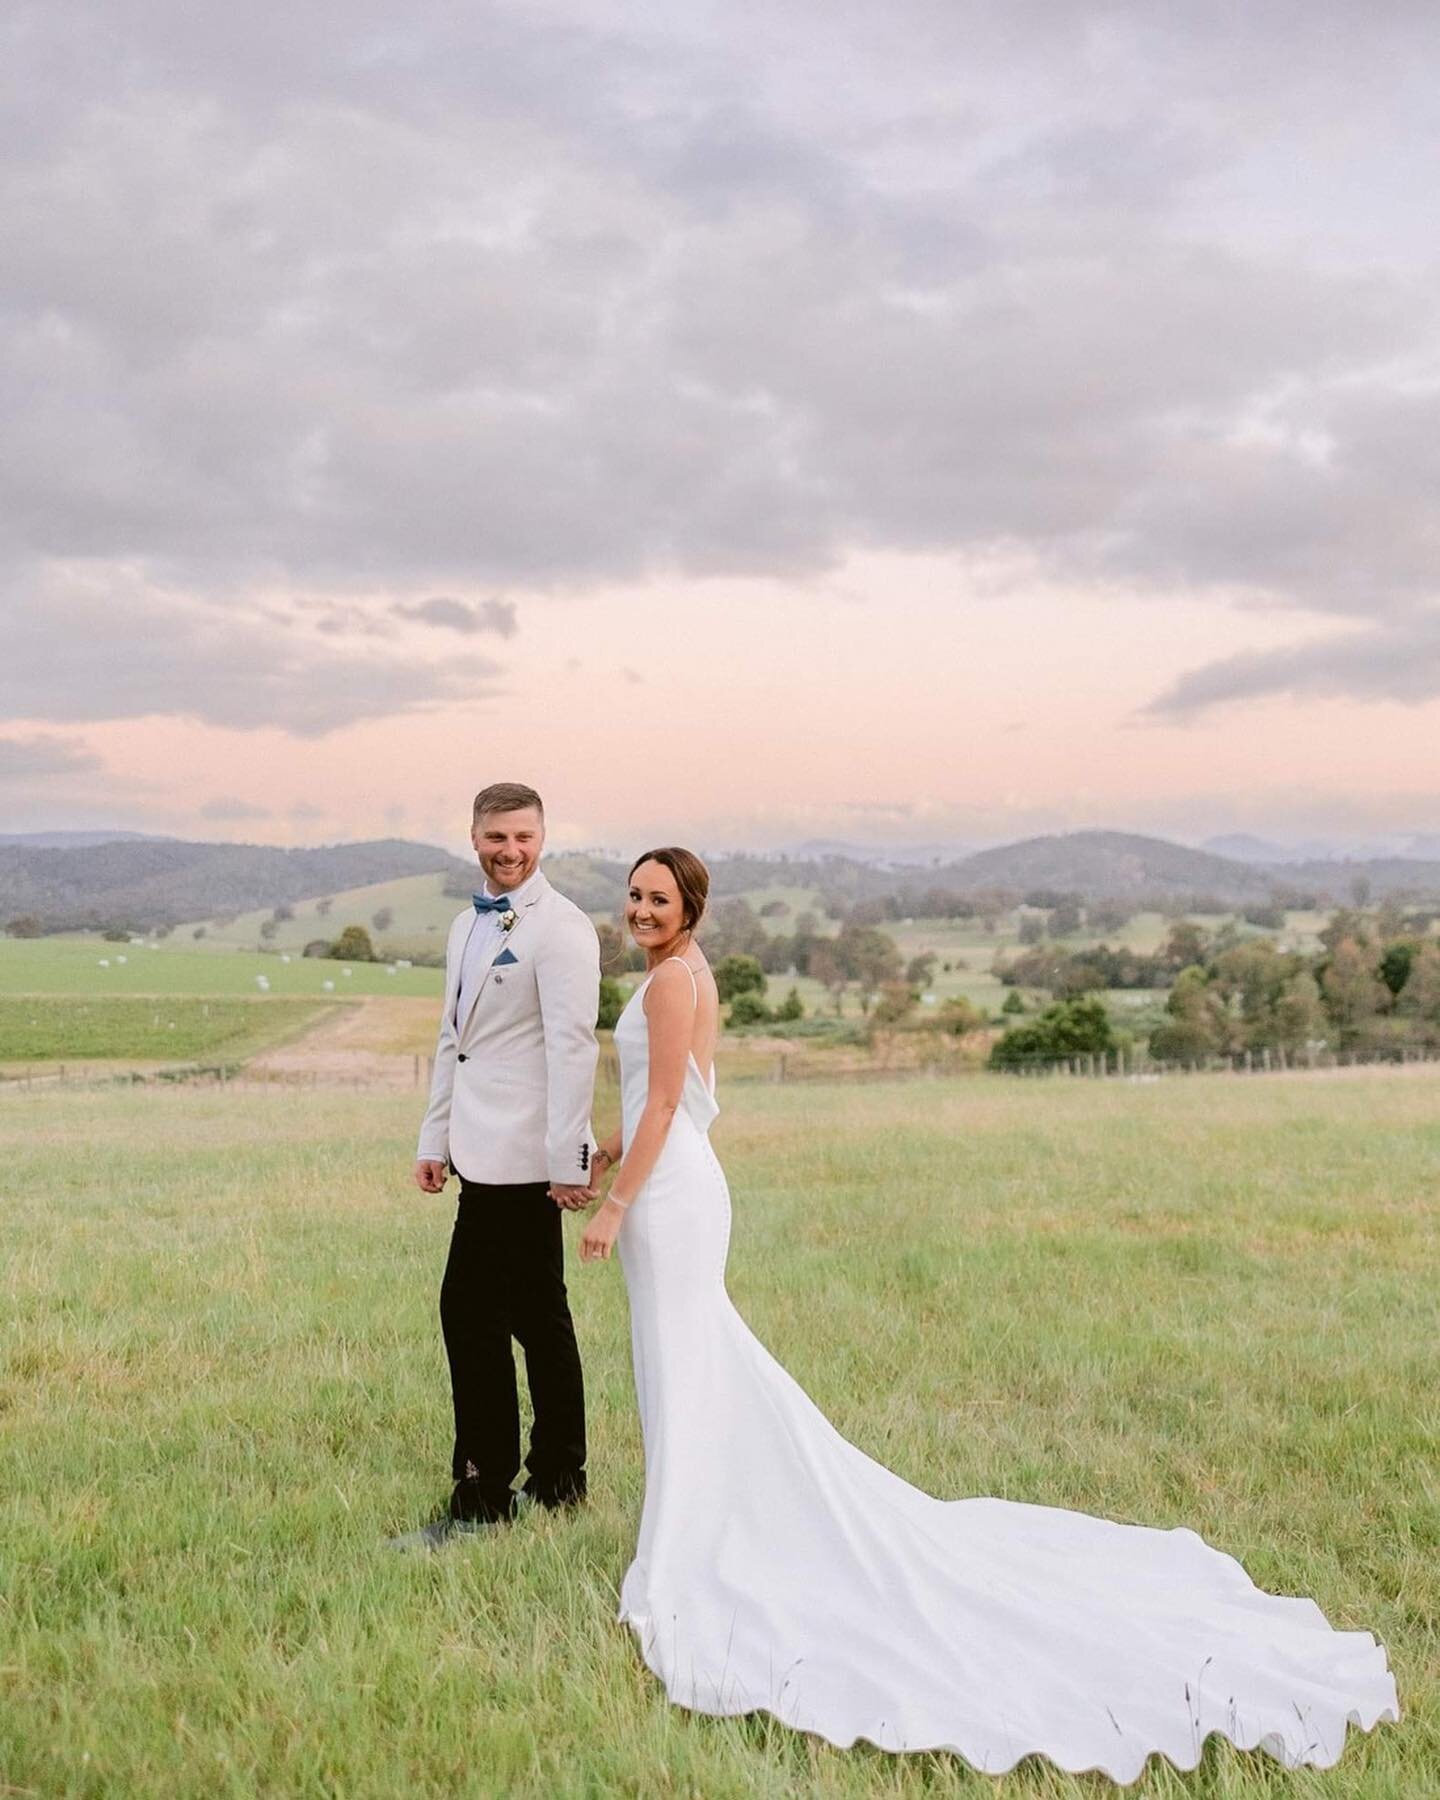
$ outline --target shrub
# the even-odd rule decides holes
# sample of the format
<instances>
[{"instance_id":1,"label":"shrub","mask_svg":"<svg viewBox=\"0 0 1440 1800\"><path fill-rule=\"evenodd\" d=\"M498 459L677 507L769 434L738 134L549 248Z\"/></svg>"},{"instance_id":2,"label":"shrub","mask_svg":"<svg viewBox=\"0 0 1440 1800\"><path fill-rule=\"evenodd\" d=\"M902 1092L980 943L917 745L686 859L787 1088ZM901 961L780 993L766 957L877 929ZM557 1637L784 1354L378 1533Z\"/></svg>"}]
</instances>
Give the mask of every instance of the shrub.
<instances>
[{"instance_id":1,"label":"shrub","mask_svg":"<svg viewBox=\"0 0 1440 1800\"><path fill-rule=\"evenodd\" d=\"M352 924L344 927L339 937L330 948L329 953L332 959L348 962L373 962L375 958L373 946L369 933L364 926Z\"/></svg>"},{"instance_id":2,"label":"shrub","mask_svg":"<svg viewBox=\"0 0 1440 1800\"><path fill-rule=\"evenodd\" d=\"M777 1022L791 1022L802 1020L805 1015L804 1007L796 987L792 986L780 1006L773 1011L773 1019Z\"/></svg>"},{"instance_id":3,"label":"shrub","mask_svg":"<svg viewBox=\"0 0 1440 1800\"><path fill-rule=\"evenodd\" d=\"M731 1028L771 1023L773 1016L760 994L751 989L746 989L737 994L732 1002L726 1023Z\"/></svg>"},{"instance_id":4,"label":"shrub","mask_svg":"<svg viewBox=\"0 0 1440 1800\"><path fill-rule=\"evenodd\" d=\"M757 958L749 954L733 953L722 958L713 971L720 1001L726 1004L743 994L763 995L767 985L767 978Z\"/></svg>"},{"instance_id":5,"label":"shrub","mask_svg":"<svg viewBox=\"0 0 1440 1800\"><path fill-rule=\"evenodd\" d=\"M1057 1061L1073 1056L1107 1052L1116 1046L1110 1019L1102 1002L1094 997L1080 997L1051 1006L1033 1020L1011 1028L991 1047L990 1064L995 1069L1012 1069L1049 1061Z\"/></svg>"}]
</instances>

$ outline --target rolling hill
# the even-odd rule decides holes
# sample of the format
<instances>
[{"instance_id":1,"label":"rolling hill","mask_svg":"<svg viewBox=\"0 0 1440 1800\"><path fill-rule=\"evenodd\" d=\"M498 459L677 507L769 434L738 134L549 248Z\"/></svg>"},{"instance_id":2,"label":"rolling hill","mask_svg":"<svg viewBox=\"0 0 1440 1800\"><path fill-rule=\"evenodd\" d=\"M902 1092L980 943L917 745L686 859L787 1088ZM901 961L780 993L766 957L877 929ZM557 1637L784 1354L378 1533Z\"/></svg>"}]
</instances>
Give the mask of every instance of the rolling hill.
<instances>
[{"instance_id":1,"label":"rolling hill","mask_svg":"<svg viewBox=\"0 0 1440 1800\"><path fill-rule=\"evenodd\" d=\"M382 840L309 849L144 839L68 847L0 844L0 922L31 914L52 930L124 925L153 927L236 914L418 874L462 872L467 866L438 847L399 840Z\"/></svg>"}]
</instances>

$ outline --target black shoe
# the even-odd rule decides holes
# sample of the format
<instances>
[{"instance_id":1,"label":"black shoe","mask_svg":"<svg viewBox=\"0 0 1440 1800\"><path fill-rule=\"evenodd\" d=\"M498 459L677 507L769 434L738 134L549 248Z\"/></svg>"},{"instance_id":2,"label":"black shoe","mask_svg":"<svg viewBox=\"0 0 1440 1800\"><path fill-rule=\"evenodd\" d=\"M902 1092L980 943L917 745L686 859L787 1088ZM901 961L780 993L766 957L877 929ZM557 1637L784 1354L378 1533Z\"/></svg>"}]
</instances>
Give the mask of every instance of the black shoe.
<instances>
[{"instance_id":1,"label":"black shoe","mask_svg":"<svg viewBox=\"0 0 1440 1800\"><path fill-rule=\"evenodd\" d=\"M531 1475L522 1486L521 1493L523 1497L550 1510L572 1508L583 1504L587 1496L587 1483L584 1471L564 1477L542 1481Z\"/></svg>"},{"instance_id":2,"label":"black shoe","mask_svg":"<svg viewBox=\"0 0 1440 1800\"><path fill-rule=\"evenodd\" d=\"M488 1525L511 1522L516 1514L516 1495L507 1488L498 1493L483 1491L473 1479L463 1479L456 1482L447 1506L447 1516L453 1521Z\"/></svg>"}]
</instances>

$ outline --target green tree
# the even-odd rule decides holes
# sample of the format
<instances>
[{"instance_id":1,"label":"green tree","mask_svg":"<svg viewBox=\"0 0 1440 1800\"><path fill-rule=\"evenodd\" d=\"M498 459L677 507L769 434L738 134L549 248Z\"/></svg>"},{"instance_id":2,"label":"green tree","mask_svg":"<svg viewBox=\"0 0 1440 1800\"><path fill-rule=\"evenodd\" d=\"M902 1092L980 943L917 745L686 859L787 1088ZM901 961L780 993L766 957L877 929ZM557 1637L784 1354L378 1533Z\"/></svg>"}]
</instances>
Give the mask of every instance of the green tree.
<instances>
[{"instance_id":1,"label":"green tree","mask_svg":"<svg viewBox=\"0 0 1440 1800\"><path fill-rule=\"evenodd\" d=\"M1278 951L1272 940L1251 938L1215 955L1210 967L1212 991L1223 1000L1231 1014L1238 1013L1238 1038L1244 1046L1259 1047L1280 1042L1275 1009L1287 983L1303 966L1299 958Z\"/></svg>"},{"instance_id":2,"label":"green tree","mask_svg":"<svg viewBox=\"0 0 1440 1800\"><path fill-rule=\"evenodd\" d=\"M1392 997L1400 995L1409 978L1413 963L1420 946L1413 941L1402 939L1387 943L1380 957L1378 973Z\"/></svg>"},{"instance_id":3,"label":"green tree","mask_svg":"<svg viewBox=\"0 0 1440 1800\"><path fill-rule=\"evenodd\" d=\"M869 997L888 982L899 980L902 970L902 960L894 941L885 933L873 925L857 925L846 922L835 940L835 951L851 979L855 981L862 994L862 1010L868 1010Z\"/></svg>"},{"instance_id":4,"label":"green tree","mask_svg":"<svg viewBox=\"0 0 1440 1800\"><path fill-rule=\"evenodd\" d=\"M611 976L602 974L599 987L597 1030L613 1030L629 997L629 991Z\"/></svg>"},{"instance_id":5,"label":"green tree","mask_svg":"<svg viewBox=\"0 0 1440 1800\"><path fill-rule=\"evenodd\" d=\"M1319 984L1308 970L1302 970L1286 982L1274 1004L1275 1042L1288 1050L1300 1050L1324 1037L1326 1021Z\"/></svg>"},{"instance_id":6,"label":"green tree","mask_svg":"<svg viewBox=\"0 0 1440 1800\"><path fill-rule=\"evenodd\" d=\"M1440 1036L1440 943L1430 942L1421 947L1412 962L1408 979L1399 998L1398 1009L1407 1018L1414 1021L1423 1042L1434 1043Z\"/></svg>"},{"instance_id":7,"label":"green tree","mask_svg":"<svg viewBox=\"0 0 1440 1800\"><path fill-rule=\"evenodd\" d=\"M1002 1013L1008 1015L1023 1015L1026 1011L1025 1003L1022 995L1018 989L1012 988L1007 994L1001 1008Z\"/></svg>"},{"instance_id":8,"label":"green tree","mask_svg":"<svg viewBox=\"0 0 1440 1800\"><path fill-rule=\"evenodd\" d=\"M1375 972L1374 950L1347 937L1337 944L1324 970L1320 983L1327 1013L1338 1030L1341 1046L1348 1047L1359 1041L1390 998L1389 991Z\"/></svg>"},{"instance_id":9,"label":"green tree","mask_svg":"<svg viewBox=\"0 0 1440 1800\"><path fill-rule=\"evenodd\" d=\"M933 985L935 965L938 959L934 951L925 951L911 958L906 965L904 979L912 987L924 989Z\"/></svg>"},{"instance_id":10,"label":"green tree","mask_svg":"<svg viewBox=\"0 0 1440 1800\"><path fill-rule=\"evenodd\" d=\"M849 974L837 951L833 940L818 938L812 947L807 963L807 973L824 987L831 996L837 1017L842 1014L844 994L849 982Z\"/></svg>"},{"instance_id":11,"label":"green tree","mask_svg":"<svg viewBox=\"0 0 1440 1800\"><path fill-rule=\"evenodd\" d=\"M763 923L747 900L732 896L716 901L707 911L699 929L699 937L713 966L731 954L740 953L759 959L769 938Z\"/></svg>"},{"instance_id":12,"label":"green tree","mask_svg":"<svg viewBox=\"0 0 1440 1800\"><path fill-rule=\"evenodd\" d=\"M393 908L386 906L378 909L372 916L371 924L377 933L385 933L391 930L394 920Z\"/></svg>"},{"instance_id":13,"label":"green tree","mask_svg":"<svg viewBox=\"0 0 1440 1800\"><path fill-rule=\"evenodd\" d=\"M805 1017L804 1007L797 988L792 986L788 991L784 1000L774 1011L773 1017L776 1022L795 1022Z\"/></svg>"},{"instance_id":14,"label":"green tree","mask_svg":"<svg viewBox=\"0 0 1440 1800\"><path fill-rule=\"evenodd\" d=\"M375 960L373 945L369 933L363 925L351 924L344 927L339 937L330 948L329 954L333 959L346 962L371 962Z\"/></svg>"},{"instance_id":15,"label":"green tree","mask_svg":"<svg viewBox=\"0 0 1440 1800\"><path fill-rule=\"evenodd\" d=\"M730 1007L726 1022L727 1026L733 1028L769 1023L773 1017L760 993L752 989L745 989L737 993Z\"/></svg>"},{"instance_id":16,"label":"green tree","mask_svg":"<svg viewBox=\"0 0 1440 1800\"><path fill-rule=\"evenodd\" d=\"M1087 923L1092 931L1103 934L1121 931L1133 916L1133 909L1118 901L1101 901L1087 906L1086 913Z\"/></svg>"},{"instance_id":17,"label":"green tree","mask_svg":"<svg viewBox=\"0 0 1440 1800\"><path fill-rule=\"evenodd\" d=\"M1166 1002L1167 1018L1151 1035L1149 1048L1152 1056L1161 1061L1187 1061L1202 1060L1227 1048L1229 1035L1227 1012L1222 995L1210 986L1205 969L1193 964L1179 973Z\"/></svg>"},{"instance_id":18,"label":"green tree","mask_svg":"<svg viewBox=\"0 0 1440 1800\"><path fill-rule=\"evenodd\" d=\"M1332 953L1347 938L1359 944L1367 944L1370 940L1369 922L1362 913L1345 907L1336 911L1317 934L1320 942L1327 951Z\"/></svg>"},{"instance_id":19,"label":"green tree","mask_svg":"<svg viewBox=\"0 0 1440 1800\"><path fill-rule=\"evenodd\" d=\"M722 957L713 969L719 1000L725 1005L743 993L765 994L767 986L767 977L758 959L751 954L733 953Z\"/></svg>"},{"instance_id":20,"label":"green tree","mask_svg":"<svg viewBox=\"0 0 1440 1800\"><path fill-rule=\"evenodd\" d=\"M1075 901L1067 899L1054 907L1049 914L1048 930L1051 937L1058 938L1071 935L1080 929L1082 917L1080 905Z\"/></svg>"},{"instance_id":21,"label":"green tree","mask_svg":"<svg viewBox=\"0 0 1440 1800\"><path fill-rule=\"evenodd\" d=\"M1190 966L1203 963L1210 947L1209 935L1204 928L1194 921L1182 918L1172 923L1166 942L1160 954L1169 968L1177 972Z\"/></svg>"}]
</instances>

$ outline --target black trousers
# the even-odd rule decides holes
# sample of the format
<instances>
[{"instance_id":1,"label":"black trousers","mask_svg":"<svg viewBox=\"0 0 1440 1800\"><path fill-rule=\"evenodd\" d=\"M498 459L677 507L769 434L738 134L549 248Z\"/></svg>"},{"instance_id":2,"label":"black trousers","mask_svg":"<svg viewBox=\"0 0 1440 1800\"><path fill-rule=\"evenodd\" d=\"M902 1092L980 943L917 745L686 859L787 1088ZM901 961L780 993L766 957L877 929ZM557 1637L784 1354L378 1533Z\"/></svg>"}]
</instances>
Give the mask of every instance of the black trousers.
<instances>
[{"instance_id":1,"label":"black trousers","mask_svg":"<svg viewBox=\"0 0 1440 1800\"><path fill-rule=\"evenodd\" d=\"M461 1177L460 1199L440 1295L441 1324L450 1367L455 1421L453 1477L484 1508L505 1506L520 1465L520 1419L512 1339L523 1347L533 1414L527 1462L531 1488L543 1496L583 1491L586 1450L582 1369L564 1281L562 1211L548 1195L546 1182L498 1185L473 1183Z\"/></svg>"}]
</instances>

